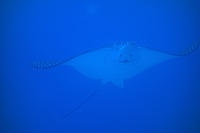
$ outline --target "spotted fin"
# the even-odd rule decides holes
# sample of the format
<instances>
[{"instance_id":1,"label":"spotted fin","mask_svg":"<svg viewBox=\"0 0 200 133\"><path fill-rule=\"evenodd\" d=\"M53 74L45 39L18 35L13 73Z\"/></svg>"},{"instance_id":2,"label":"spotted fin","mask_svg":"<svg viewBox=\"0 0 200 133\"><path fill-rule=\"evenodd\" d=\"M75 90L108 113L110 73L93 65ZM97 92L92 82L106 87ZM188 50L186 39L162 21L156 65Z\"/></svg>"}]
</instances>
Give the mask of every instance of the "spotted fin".
<instances>
[{"instance_id":1,"label":"spotted fin","mask_svg":"<svg viewBox=\"0 0 200 133\"><path fill-rule=\"evenodd\" d=\"M198 50L198 49L200 46L200 41L199 43L195 43L195 44L185 49L182 53L178 54L174 54L174 55L179 56L186 56L191 54L197 50Z\"/></svg>"}]
</instances>

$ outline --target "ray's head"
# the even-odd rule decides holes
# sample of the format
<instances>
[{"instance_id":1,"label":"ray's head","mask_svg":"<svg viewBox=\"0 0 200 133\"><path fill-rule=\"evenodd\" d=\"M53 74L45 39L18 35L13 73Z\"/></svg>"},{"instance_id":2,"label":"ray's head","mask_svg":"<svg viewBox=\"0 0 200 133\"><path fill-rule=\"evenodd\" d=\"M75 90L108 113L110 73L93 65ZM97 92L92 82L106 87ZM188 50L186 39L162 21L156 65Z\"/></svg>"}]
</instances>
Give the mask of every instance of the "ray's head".
<instances>
[{"instance_id":1,"label":"ray's head","mask_svg":"<svg viewBox=\"0 0 200 133\"><path fill-rule=\"evenodd\" d=\"M130 63L133 59L134 53L134 49L136 49L136 44L134 43L119 43L121 44L117 44L117 46L118 54L117 54L119 62L122 63Z\"/></svg>"}]
</instances>

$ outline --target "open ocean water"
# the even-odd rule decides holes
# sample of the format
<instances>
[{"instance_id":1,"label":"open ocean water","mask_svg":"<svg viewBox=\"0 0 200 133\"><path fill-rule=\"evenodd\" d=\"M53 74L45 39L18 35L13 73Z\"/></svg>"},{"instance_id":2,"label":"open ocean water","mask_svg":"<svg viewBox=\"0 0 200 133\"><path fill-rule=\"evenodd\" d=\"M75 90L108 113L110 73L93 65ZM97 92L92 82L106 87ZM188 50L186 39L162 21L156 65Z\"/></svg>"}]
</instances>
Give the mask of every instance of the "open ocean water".
<instances>
[{"instance_id":1,"label":"open ocean water","mask_svg":"<svg viewBox=\"0 0 200 133\"><path fill-rule=\"evenodd\" d=\"M119 88L109 83L104 85L100 81L88 78L78 72L70 67L64 66L60 66L50 69L42 70L33 68L31 63L42 61L53 61L63 60L79 54L84 51L110 45L117 42L134 42L139 45L163 51L167 51L173 53L178 53L196 43L200 43L200 0L167 0L163 1L157 0L33 0L1 0L1 18L1 65L0 74L1 78L0 87L1 92L0 103L0 133L200 133L200 49L190 55L165 62L155 66L130 79L125 81L124 88ZM96 88L99 91L93 96L87 99L88 95L92 93ZM66 117L66 114L74 109L76 109L72 114ZM81 107L79 103L83 103Z\"/></svg>"}]
</instances>

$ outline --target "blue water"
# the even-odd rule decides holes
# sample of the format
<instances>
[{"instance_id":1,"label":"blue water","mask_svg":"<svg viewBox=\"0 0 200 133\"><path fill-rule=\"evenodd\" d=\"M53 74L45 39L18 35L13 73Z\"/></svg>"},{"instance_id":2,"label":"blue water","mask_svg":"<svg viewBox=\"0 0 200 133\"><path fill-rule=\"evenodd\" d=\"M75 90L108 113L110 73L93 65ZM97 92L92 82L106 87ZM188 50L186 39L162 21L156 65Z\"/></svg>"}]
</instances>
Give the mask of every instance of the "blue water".
<instances>
[{"instance_id":1,"label":"blue water","mask_svg":"<svg viewBox=\"0 0 200 133\"><path fill-rule=\"evenodd\" d=\"M124 88L119 88L111 84L102 85L99 81L90 79L79 73L72 68L62 66L46 70L39 70L32 68L31 63L41 61L56 61L68 58L87 50L104 46L120 41L130 41L135 42L139 45L173 53L180 52L186 48L200 41L200 2L197 0L170 0L166 1L152 0L86 0L53 0L49 1L37 0L33 1L29 0L8 1L4 0L1 5L2 22L1 69L1 107L0 114L1 118L0 133L199 133L200 131L200 63L200 50L188 56L172 60L158 65L125 82ZM90 100L79 109L66 118L65 115L82 102L94 89L100 89Z\"/></svg>"}]
</instances>

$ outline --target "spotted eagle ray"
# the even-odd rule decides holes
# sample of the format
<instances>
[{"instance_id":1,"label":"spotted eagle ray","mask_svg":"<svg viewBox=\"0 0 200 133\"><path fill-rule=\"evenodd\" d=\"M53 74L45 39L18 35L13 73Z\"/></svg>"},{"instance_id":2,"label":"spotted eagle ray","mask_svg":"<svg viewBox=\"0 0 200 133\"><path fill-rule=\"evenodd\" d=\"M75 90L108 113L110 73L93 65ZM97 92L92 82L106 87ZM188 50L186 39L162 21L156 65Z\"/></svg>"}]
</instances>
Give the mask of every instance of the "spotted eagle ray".
<instances>
[{"instance_id":1,"label":"spotted eagle ray","mask_svg":"<svg viewBox=\"0 0 200 133\"><path fill-rule=\"evenodd\" d=\"M34 64L34 68L46 69L54 67L61 65L66 66L71 66L84 75L92 79L96 79L101 80L104 84L109 82L121 88L125 87L124 86L124 80L131 78L147 69L151 68L151 67L161 63L168 60L183 56L187 56L197 50L200 44L195 44L188 48L182 53L176 54L172 54L139 46L133 43L121 43L119 44L115 44L111 46L90 50L82 53L76 56L69 58L65 60L53 63L44 63ZM98 89L95 89L93 93L92 93L83 101L77 106L65 115L65 117L70 115L76 111L89 101L90 98L95 95Z\"/></svg>"},{"instance_id":2,"label":"spotted eagle ray","mask_svg":"<svg viewBox=\"0 0 200 133\"><path fill-rule=\"evenodd\" d=\"M193 45L189 48L185 50L186 51L181 54L170 54L168 53L139 46L133 43L122 43L118 44L115 44L111 46L96 49L87 51L82 53L78 55L62 61L54 63L41 63L34 65L34 67L39 68L45 69L54 67L59 65L70 66L71 66L77 70L77 71L90 78L93 79L101 80L103 84L111 82L112 83L117 86L123 88L124 86L124 81L144 71L145 70L150 68L165 61L179 57L188 55L194 51L199 47L199 44Z\"/></svg>"}]
</instances>

